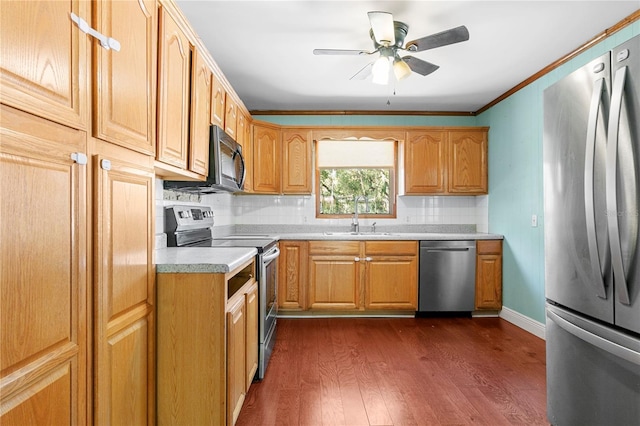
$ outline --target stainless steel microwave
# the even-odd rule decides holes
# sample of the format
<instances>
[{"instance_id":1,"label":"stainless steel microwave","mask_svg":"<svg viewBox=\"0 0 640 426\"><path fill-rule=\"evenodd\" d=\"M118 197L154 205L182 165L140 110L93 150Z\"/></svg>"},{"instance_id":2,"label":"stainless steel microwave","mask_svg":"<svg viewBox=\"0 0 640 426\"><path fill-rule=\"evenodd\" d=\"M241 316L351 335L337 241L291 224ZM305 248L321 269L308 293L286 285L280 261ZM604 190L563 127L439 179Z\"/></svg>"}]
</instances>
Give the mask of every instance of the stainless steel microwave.
<instances>
[{"instance_id":1,"label":"stainless steel microwave","mask_svg":"<svg viewBox=\"0 0 640 426\"><path fill-rule=\"evenodd\" d=\"M177 189L190 192L206 193L223 192L241 192L244 187L244 182L246 174L245 163L241 146L219 126L212 125L210 129L210 141L209 172L206 181L164 181L164 187L168 189Z\"/></svg>"}]
</instances>

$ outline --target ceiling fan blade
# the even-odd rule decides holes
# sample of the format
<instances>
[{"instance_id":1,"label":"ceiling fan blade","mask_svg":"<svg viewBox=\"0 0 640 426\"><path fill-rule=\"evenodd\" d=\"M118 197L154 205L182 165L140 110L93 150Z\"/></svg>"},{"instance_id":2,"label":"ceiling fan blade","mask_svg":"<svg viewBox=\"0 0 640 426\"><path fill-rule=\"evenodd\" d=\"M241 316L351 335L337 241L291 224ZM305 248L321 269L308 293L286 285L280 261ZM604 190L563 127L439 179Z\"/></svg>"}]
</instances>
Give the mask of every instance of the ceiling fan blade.
<instances>
[{"instance_id":1,"label":"ceiling fan blade","mask_svg":"<svg viewBox=\"0 0 640 426\"><path fill-rule=\"evenodd\" d=\"M402 58L407 64L411 69L413 71L424 76L425 76L434 72L439 68L439 66L423 60L410 56L406 56Z\"/></svg>"},{"instance_id":2,"label":"ceiling fan blade","mask_svg":"<svg viewBox=\"0 0 640 426\"><path fill-rule=\"evenodd\" d=\"M361 69L349 79L352 80L363 80L367 78L371 75L373 65L373 61Z\"/></svg>"},{"instance_id":3,"label":"ceiling fan blade","mask_svg":"<svg viewBox=\"0 0 640 426\"><path fill-rule=\"evenodd\" d=\"M333 49L314 49L313 52L314 55L368 55L374 53L362 50Z\"/></svg>"},{"instance_id":4,"label":"ceiling fan blade","mask_svg":"<svg viewBox=\"0 0 640 426\"><path fill-rule=\"evenodd\" d=\"M415 40L407 42L405 49L409 51L416 52L422 51L448 45L468 40L469 38L469 32L465 26L460 26L434 34Z\"/></svg>"},{"instance_id":5,"label":"ceiling fan blade","mask_svg":"<svg viewBox=\"0 0 640 426\"><path fill-rule=\"evenodd\" d=\"M377 43L384 46L391 46L395 44L395 34L393 18L392 14L387 12L373 11L368 13L368 15L374 36Z\"/></svg>"}]
</instances>

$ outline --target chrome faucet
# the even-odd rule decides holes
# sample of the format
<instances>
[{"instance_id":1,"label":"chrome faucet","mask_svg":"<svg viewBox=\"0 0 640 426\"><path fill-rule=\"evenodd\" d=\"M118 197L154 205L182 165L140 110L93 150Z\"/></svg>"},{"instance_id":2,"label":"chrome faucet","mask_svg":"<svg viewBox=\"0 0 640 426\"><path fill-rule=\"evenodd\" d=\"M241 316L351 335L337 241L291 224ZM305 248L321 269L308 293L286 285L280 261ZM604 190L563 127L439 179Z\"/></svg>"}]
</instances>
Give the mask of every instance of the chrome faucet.
<instances>
[{"instance_id":1,"label":"chrome faucet","mask_svg":"<svg viewBox=\"0 0 640 426\"><path fill-rule=\"evenodd\" d=\"M365 211L368 211L368 199L366 196L362 195L360 196L355 196L354 199L354 213L352 219L351 228L351 232L359 232L358 211L358 202L360 201L364 201L365 203Z\"/></svg>"}]
</instances>

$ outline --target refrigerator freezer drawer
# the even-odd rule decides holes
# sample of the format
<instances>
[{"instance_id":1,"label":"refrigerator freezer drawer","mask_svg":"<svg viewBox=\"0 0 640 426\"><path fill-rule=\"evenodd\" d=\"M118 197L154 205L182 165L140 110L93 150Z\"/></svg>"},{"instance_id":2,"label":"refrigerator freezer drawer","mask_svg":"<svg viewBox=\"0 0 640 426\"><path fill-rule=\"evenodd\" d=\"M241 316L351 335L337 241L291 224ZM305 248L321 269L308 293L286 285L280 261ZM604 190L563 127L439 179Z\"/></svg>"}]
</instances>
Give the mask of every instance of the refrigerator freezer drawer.
<instances>
[{"instance_id":1,"label":"refrigerator freezer drawer","mask_svg":"<svg viewBox=\"0 0 640 426\"><path fill-rule=\"evenodd\" d=\"M547 304L546 338L547 342L547 412L550 423L557 426L568 425L630 425L640 424L640 338L632 335L620 332L555 306Z\"/></svg>"}]
</instances>

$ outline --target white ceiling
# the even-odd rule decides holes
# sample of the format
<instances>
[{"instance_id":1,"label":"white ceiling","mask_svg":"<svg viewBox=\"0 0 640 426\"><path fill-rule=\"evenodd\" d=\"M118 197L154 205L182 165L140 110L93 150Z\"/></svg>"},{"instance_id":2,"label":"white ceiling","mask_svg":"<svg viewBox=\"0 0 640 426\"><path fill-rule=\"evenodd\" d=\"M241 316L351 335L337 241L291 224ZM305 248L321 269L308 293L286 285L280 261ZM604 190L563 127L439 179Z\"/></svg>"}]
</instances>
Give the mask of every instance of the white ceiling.
<instances>
[{"instance_id":1,"label":"white ceiling","mask_svg":"<svg viewBox=\"0 0 640 426\"><path fill-rule=\"evenodd\" d=\"M640 1L427 1L267 1L175 0L245 105L250 110L409 111L445 111L474 112L545 67L571 52L640 8ZM316 56L311 52L316 48L373 50L367 11L390 11L395 19L410 25L406 42L461 25L468 27L470 37L468 41L412 54L417 57L441 66L437 71L427 76L415 74L393 85L379 86L368 80L349 80L353 75L378 56Z\"/></svg>"}]
</instances>

